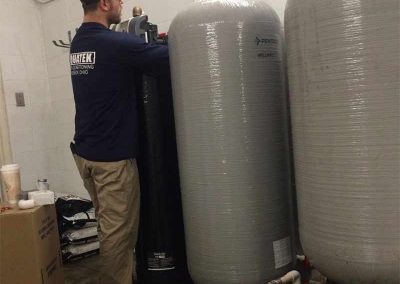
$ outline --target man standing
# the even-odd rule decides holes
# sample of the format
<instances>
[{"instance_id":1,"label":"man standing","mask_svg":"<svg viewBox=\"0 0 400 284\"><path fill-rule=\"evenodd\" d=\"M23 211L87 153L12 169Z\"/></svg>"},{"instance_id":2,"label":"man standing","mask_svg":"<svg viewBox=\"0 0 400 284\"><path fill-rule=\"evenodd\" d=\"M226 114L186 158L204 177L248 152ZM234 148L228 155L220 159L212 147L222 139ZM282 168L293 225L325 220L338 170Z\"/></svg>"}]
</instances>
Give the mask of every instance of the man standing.
<instances>
[{"instance_id":1,"label":"man standing","mask_svg":"<svg viewBox=\"0 0 400 284\"><path fill-rule=\"evenodd\" d=\"M136 161L138 139L136 101L135 92L140 81L134 78L141 78L143 74L153 74L168 67L168 50L166 46L148 44L138 37L127 34L110 31L108 26L121 22L122 0L81 0L84 12L83 22L72 42L70 52L71 75L76 109L74 142L71 146L75 161L86 188L90 195L94 205L99 226L100 254L100 283L130 284L135 273L135 261L133 252L137 238L140 196L139 179Z\"/></svg>"}]
</instances>

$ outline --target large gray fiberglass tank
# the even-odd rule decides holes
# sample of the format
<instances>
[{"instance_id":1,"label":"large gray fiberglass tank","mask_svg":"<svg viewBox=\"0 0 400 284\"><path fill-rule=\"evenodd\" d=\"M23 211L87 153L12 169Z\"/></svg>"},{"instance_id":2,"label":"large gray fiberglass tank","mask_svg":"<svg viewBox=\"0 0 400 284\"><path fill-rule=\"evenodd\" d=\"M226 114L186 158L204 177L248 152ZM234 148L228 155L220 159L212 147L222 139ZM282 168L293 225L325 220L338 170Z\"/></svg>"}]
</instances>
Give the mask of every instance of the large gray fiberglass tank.
<instances>
[{"instance_id":1,"label":"large gray fiberglass tank","mask_svg":"<svg viewBox=\"0 0 400 284\"><path fill-rule=\"evenodd\" d=\"M344 284L400 284L400 278L400 161L399 157L400 149L400 63L400 19L399 0L289 0L286 7L285 23L294 145L300 235L305 254L311 258L312 263L332 280Z\"/></svg>"},{"instance_id":2,"label":"large gray fiberglass tank","mask_svg":"<svg viewBox=\"0 0 400 284\"><path fill-rule=\"evenodd\" d=\"M262 1L245 0L209 1L202 0L192 4L173 20L169 33L169 42L173 83L173 93L184 215L186 241L190 274L196 284L229 284L233 283L262 284L290 270L293 258L289 217L288 180L286 159L284 109L284 89L282 69L282 42L280 21L275 12Z\"/></svg>"}]
</instances>

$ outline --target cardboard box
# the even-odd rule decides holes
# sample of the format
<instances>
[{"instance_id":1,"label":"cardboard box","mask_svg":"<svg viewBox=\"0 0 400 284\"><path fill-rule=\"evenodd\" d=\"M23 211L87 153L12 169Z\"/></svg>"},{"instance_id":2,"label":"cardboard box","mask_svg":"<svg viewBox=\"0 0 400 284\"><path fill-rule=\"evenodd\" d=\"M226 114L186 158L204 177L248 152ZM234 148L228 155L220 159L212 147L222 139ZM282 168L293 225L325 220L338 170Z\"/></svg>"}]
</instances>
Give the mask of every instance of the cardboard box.
<instances>
[{"instance_id":1,"label":"cardboard box","mask_svg":"<svg viewBox=\"0 0 400 284\"><path fill-rule=\"evenodd\" d=\"M55 206L53 205L45 205L26 210L13 209L0 213L0 283L21 284L60 284L64 283L64 278L62 264Z\"/></svg>"}]
</instances>

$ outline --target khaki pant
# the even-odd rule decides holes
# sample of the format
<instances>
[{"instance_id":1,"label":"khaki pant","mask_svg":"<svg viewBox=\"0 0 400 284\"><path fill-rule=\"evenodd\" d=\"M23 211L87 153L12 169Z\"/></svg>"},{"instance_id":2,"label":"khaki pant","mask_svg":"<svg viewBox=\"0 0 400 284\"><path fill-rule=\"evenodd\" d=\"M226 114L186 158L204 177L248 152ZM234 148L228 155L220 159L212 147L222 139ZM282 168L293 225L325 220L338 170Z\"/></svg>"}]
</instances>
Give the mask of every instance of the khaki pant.
<instances>
[{"instance_id":1,"label":"khaki pant","mask_svg":"<svg viewBox=\"0 0 400 284\"><path fill-rule=\"evenodd\" d=\"M139 176L137 167L136 160L125 160L114 162L97 162L89 161L75 154L74 158L85 187L89 193L93 202L98 223L100 247L99 278L99 283L110 284L132 284L132 278L136 272L135 268L136 264L134 253L134 249L137 239L139 218L140 196Z\"/></svg>"}]
</instances>

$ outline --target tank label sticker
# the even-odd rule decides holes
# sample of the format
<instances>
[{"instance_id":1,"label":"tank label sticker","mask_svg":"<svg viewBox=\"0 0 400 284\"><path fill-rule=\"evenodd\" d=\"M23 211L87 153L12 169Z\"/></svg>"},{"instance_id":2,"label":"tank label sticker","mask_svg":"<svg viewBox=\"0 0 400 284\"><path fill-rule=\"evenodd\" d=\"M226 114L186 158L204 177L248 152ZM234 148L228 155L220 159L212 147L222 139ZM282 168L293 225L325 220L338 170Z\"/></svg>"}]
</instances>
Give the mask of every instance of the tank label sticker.
<instances>
[{"instance_id":1,"label":"tank label sticker","mask_svg":"<svg viewBox=\"0 0 400 284\"><path fill-rule=\"evenodd\" d=\"M270 38L258 36L256 36L255 43L257 47L257 57L258 59L267 58L278 58L279 60L279 40L275 38Z\"/></svg>"},{"instance_id":2,"label":"tank label sticker","mask_svg":"<svg viewBox=\"0 0 400 284\"><path fill-rule=\"evenodd\" d=\"M289 237L279 240L273 242L273 246L275 265L275 269L278 269L283 267L289 264L293 261L292 256L291 244L291 240L290 237Z\"/></svg>"},{"instance_id":3,"label":"tank label sticker","mask_svg":"<svg viewBox=\"0 0 400 284\"><path fill-rule=\"evenodd\" d=\"M278 44L278 40L277 39L269 38L261 38L257 36L256 37L256 43L258 47L261 44L266 44L264 45L271 44Z\"/></svg>"},{"instance_id":4,"label":"tank label sticker","mask_svg":"<svg viewBox=\"0 0 400 284\"><path fill-rule=\"evenodd\" d=\"M170 270L175 269L174 262L174 258L172 254L173 253L163 252L153 252L148 254L147 262L148 266L148 270L151 271L157 271Z\"/></svg>"}]
</instances>

